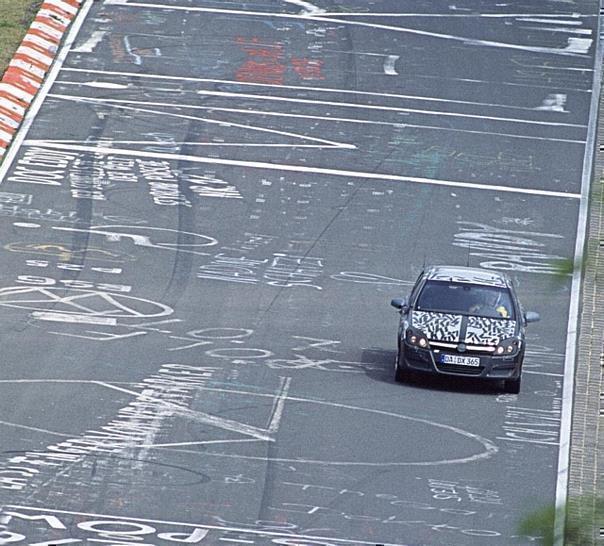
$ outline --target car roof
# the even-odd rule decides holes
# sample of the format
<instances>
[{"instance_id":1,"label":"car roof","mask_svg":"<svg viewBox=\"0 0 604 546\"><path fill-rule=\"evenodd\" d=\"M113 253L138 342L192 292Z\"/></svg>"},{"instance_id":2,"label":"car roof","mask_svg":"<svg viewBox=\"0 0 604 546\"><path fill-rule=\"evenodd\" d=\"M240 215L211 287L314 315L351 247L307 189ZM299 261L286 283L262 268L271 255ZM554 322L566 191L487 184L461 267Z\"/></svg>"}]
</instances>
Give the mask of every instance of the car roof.
<instances>
[{"instance_id":1,"label":"car roof","mask_svg":"<svg viewBox=\"0 0 604 546\"><path fill-rule=\"evenodd\" d=\"M426 269L426 280L444 281L476 284L488 286L509 287L510 283L509 278L504 274L499 272L477 268L457 266L433 266Z\"/></svg>"}]
</instances>

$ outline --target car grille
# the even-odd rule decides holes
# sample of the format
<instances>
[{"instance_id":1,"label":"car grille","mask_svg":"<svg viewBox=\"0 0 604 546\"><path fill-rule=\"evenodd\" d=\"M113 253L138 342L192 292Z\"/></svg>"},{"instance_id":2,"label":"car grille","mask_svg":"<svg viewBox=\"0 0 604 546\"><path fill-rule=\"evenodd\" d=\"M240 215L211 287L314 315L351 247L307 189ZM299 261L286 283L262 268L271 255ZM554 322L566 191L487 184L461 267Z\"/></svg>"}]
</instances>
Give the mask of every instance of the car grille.
<instances>
[{"instance_id":1,"label":"car grille","mask_svg":"<svg viewBox=\"0 0 604 546\"><path fill-rule=\"evenodd\" d=\"M495 346L483 345L485 346L475 345L466 345L466 349L462 353L457 350L458 343L446 343L430 341L431 347L435 349L453 354L488 356L494 354Z\"/></svg>"},{"instance_id":2,"label":"car grille","mask_svg":"<svg viewBox=\"0 0 604 546\"><path fill-rule=\"evenodd\" d=\"M461 375L480 375L485 367L482 366L476 366L478 367L462 365L446 364L436 364L438 371L444 373L451 373Z\"/></svg>"},{"instance_id":3,"label":"car grille","mask_svg":"<svg viewBox=\"0 0 604 546\"><path fill-rule=\"evenodd\" d=\"M486 348L478 348L478 346L475 350L473 347L467 347L465 351L462 353L456 353L459 354L470 354L482 356L489 356L493 354L494 354L494 350L490 350Z\"/></svg>"}]
</instances>

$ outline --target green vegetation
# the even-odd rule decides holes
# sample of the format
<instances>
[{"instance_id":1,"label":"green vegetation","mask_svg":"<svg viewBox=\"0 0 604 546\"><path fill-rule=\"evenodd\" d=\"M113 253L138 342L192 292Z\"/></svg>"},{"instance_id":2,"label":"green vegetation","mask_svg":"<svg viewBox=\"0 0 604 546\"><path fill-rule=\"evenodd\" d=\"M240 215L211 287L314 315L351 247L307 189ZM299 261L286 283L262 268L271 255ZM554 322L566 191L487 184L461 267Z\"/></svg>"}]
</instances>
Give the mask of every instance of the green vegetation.
<instances>
[{"instance_id":1,"label":"green vegetation","mask_svg":"<svg viewBox=\"0 0 604 546\"><path fill-rule=\"evenodd\" d=\"M593 260L598 260L598 252L597 243L594 239L593 243L588 243L584 250L584 253L575 259L571 258L552 260L551 264L554 271L554 280L565 282L577 271L585 270L587 266L592 266L597 263ZM602 188L590 195L591 207L595 209L591 214L597 214L597 208L604 206L604 178L600 177L600 181L594 179L593 184L600 184Z\"/></svg>"},{"instance_id":2,"label":"green vegetation","mask_svg":"<svg viewBox=\"0 0 604 546\"><path fill-rule=\"evenodd\" d=\"M564 546L581 546L592 544L599 533L599 529L594 527L598 522L602 522L604 515L604 499L586 496L578 498L571 498L568 502ZM526 536L540 537L540 546L552 546L554 542L554 522L556 511L554 505L548 505L532 512L523 518L518 528L519 533Z\"/></svg>"},{"instance_id":3,"label":"green vegetation","mask_svg":"<svg viewBox=\"0 0 604 546\"><path fill-rule=\"evenodd\" d=\"M18 47L30 24L38 10L42 2L41 0L0 0L0 75L4 73L13 54Z\"/></svg>"},{"instance_id":4,"label":"green vegetation","mask_svg":"<svg viewBox=\"0 0 604 546\"><path fill-rule=\"evenodd\" d=\"M557 260L552 264L555 270L555 274L559 279L564 280L573 275L576 270L580 270L585 268L586 264L587 257L583 255L579 257L576 261L571 258L567 258L559 260Z\"/></svg>"}]
</instances>

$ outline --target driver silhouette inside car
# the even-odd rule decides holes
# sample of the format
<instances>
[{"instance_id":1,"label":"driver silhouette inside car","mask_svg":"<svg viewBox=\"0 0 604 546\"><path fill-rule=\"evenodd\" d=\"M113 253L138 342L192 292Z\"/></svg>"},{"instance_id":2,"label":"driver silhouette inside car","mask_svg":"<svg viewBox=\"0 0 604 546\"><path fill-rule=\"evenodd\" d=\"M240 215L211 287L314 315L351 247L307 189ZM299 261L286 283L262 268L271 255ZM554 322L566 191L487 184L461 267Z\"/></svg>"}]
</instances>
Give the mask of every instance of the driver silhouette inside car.
<instances>
[{"instance_id":1,"label":"driver silhouette inside car","mask_svg":"<svg viewBox=\"0 0 604 546\"><path fill-rule=\"evenodd\" d=\"M477 300L468 307L468 313L491 318L510 318L510 313L506 306L500 301L499 293L481 293L478 300Z\"/></svg>"}]
</instances>

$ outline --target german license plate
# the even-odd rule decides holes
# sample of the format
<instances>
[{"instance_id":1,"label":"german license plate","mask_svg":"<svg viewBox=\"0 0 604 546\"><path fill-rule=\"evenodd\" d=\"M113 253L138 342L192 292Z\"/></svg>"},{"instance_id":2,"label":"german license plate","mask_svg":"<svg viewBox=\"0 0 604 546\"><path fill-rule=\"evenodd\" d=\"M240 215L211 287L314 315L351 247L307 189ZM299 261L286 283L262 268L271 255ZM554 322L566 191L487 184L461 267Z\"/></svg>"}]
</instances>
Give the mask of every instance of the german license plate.
<instances>
[{"instance_id":1,"label":"german license plate","mask_svg":"<svg viewBox=\"0 0 604 546\"><path fill-rule=\"evenodd\" d=\"M480 365L480 358L476 357L471 357L443 354L441 357L441 363L445 364L449 364L469 366L474 366L476 367Z\"/></svg>"}]
</instances>

